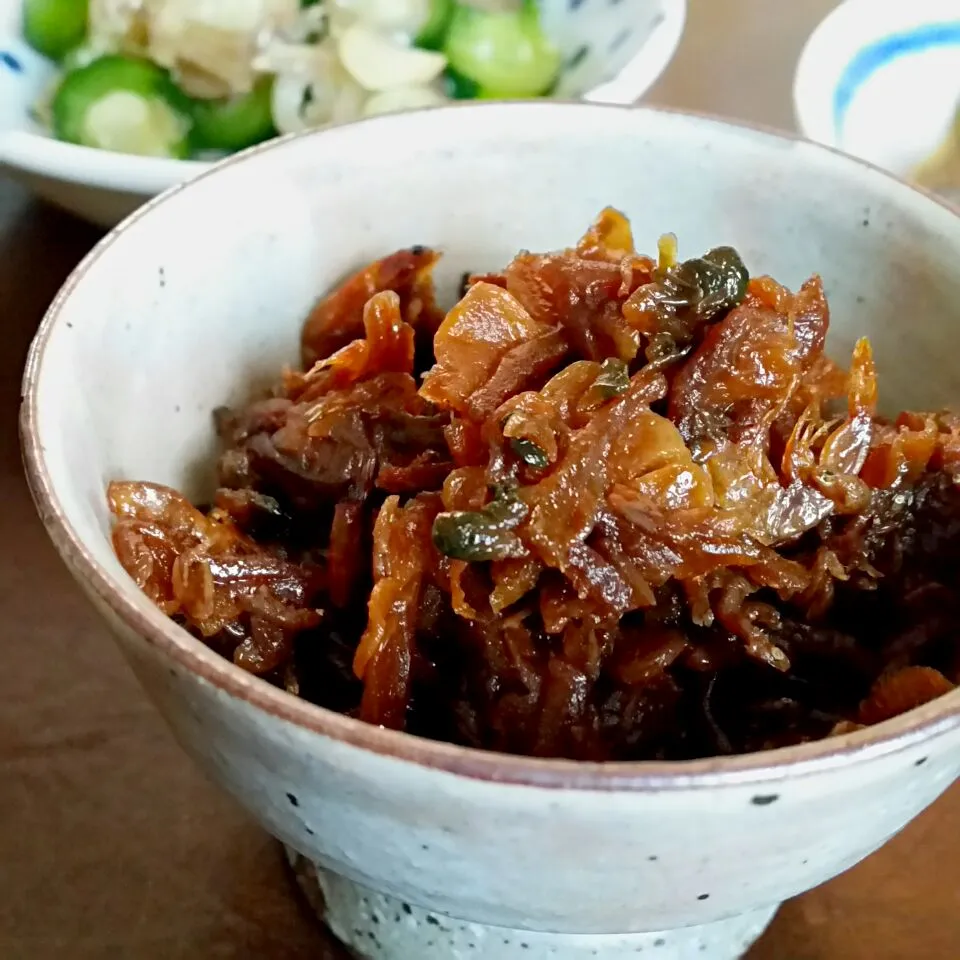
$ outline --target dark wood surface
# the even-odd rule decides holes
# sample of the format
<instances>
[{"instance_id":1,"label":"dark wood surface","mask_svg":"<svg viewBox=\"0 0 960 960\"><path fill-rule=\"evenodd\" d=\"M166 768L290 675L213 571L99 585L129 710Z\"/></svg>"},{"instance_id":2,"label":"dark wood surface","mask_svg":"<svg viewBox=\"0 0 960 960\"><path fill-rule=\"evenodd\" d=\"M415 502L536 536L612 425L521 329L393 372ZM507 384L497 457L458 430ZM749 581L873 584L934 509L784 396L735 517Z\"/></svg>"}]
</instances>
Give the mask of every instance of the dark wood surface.
<instances>
[{"instance_id":1,"label":"dark wood surface","mask_svg":"<svg viewBox=\"0 0 960 960\"><path fill-rule=\"evenodd\" d=\"M51 547L34 513L22 475L16 424L21 371L27 348L41 315L62 281L98 236L91 228L34 203L14 185L0 181L0 541L0 610L4 615L0 680L0 958L7 960L208 960L277 957L292 960L343 960L300 904L275 843L210 786L180 753ZM847 874L785 906L761 943L750 954L751 960L956 960L960 955L960 787L956 787L878 854ZM658 91L658 99L694 106L707 98L683 67L716 45L703 1L695 4L685 56ZM776 122L783 113L783 76L777 76L779 102L768 101L770 85L762 85L756 119ZM740 2L762 16L758 0ZM804 0L822 11L826 0ZM731 67L715 66L721 81ZM706 108L722 111L723 103L705 103ZM769 11L784 6L761 0Z\"/></svg>"}]
</instances>

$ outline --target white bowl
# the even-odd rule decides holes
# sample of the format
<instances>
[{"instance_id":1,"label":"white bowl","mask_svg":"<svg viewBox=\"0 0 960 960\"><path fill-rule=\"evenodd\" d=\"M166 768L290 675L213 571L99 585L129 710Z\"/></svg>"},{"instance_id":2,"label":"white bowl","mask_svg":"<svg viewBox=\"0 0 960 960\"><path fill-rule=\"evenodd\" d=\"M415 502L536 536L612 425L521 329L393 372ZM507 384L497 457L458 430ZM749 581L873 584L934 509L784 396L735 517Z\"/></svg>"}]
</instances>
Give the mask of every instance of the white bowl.
<instances>
[{"instance_id":1,"label":"white bowl","mask_svg":"<svg viewBox=\"0 0 960 960\"><path fill-rule=\"evenodd\" d=\"M793 92L796 118L800 130L808 138L859 156L904 177L935 152L949 131L960 99L960 5L954 0L847 0L828 15L809 38L796 69Z\"/></svg>"},{"instance_id":2,"label":"white bowl","mask_svg":"<svg viewBox=\"0 0 960 960\"><path fill-rule=\"evenodd\" d=\"M0 168L47 200L100 226L111 227L149 198L210 168L209 162L143 158L86 148L55 141L31 119L31 109L56 74L53 65L29 48L21 37L21 0L0 0ZM566 60L556 91L556 98L627 104L638 101L659 77L673 57L684 29L687 0L541 0L544 30L556 41Z\"/></svg>"},{"instance_id":3,"label":"white bowl","mask_svg":"<svg viewBox=\"0 0 960 960\"><path fill-rule=\"evenodd\" d=\"M24 382L21 430L30 487L51 537L188 753L267 829L319 870L327 922L363 956L391 960L534 960L625 959L647 949L660 960L733 960L763 928L781 902L838 874L877 848L945 790L960 774L960 691L862 732L762 754L675 763L590 764L511 757L433 742L361 723L304 702L238 669L183 631L143 596L113 555L104 489L111 478L147 479L199 492L193 481L212 466L212 408L244 399L250 386L296 358L301 321L317 296L358 264L414 242L441 248L440 294L452 295L462 271L496 269L522 248L541 250L569 245L605 203L631 215L640 249L652 249L662 231L676 230L685 252L734 243L751 267L794 286L819 269L833 303L832 349L845 352L862 332L872 336L887 404L938 407L960 398L956 305L960 300L960 218L943 205L872 168L807 142L670 112L546 102L468 105L370 120L257 148L153 202L107 237L77 269L50 309L32 347Z\"/></svg>"}]
</instances>

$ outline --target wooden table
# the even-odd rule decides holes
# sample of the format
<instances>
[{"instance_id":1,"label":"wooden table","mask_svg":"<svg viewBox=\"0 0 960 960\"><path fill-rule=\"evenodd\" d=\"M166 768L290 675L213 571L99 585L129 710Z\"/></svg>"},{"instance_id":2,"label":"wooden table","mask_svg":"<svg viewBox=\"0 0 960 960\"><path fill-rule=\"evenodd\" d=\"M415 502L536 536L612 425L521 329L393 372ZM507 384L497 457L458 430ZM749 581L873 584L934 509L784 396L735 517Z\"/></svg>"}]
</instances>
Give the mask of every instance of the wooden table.
<instances>
[{"instance_id":1,"label":"wooden table","mask_svg":"<svg viewBox=\"0 0 960 960\"><path fill-rule=\"evenodd\" d=\"M341 956L300 906L275 844L199 776L172 741L46 540L22 479L16 424L21 369L31 335L58 285L98 236L92 229L30 201L18 188L0 181L0 305L4 333L0 358L0 567L0 610L4 612L3 665L0 671L0 957L4 960L208 960L277 957L286 960L338 960ZM784 907L764 939L749 956L754 960L956 960L960 955L960 788L956 787L881 852L844 876ZM802 39L831 2L775 3L770 0L692 0L689 31L677 60L654 94L654 100L790 126L789 77Z\"/></svg>"}]
</instances>

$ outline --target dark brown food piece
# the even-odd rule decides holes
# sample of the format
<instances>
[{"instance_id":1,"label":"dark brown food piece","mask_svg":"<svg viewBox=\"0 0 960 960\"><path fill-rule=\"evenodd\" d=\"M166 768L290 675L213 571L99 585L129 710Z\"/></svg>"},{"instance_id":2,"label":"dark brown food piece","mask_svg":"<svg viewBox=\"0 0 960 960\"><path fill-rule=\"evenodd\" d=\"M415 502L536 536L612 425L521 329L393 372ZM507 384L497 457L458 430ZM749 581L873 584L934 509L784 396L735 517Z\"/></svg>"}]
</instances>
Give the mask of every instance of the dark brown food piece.
<instances>
[{"instance_id":1,"label":"dark brown food piece","mask_svg":"<svg viewBox=\"0 0 960 960\"><path fill-rule=\"evenodd\" d=\"M637 254L626 218L606 209L576 247L560 253L520 253L501 273L466 277L460 301L445 317L436 309L431 274L438 255L422 248L400 251L363 269L318 303L303 328L304 370L284 372L272 394L216 416L223 446L213 507L204 513L171 489L150 484L112 483L108 492L117 556L156 606L241 667L308 699L369 722L480 748L588 760L679 759L773 748L879 723L955 689L960 675L960 416L908 412L892 422L877 416L877 379L868 342L859 342L846 370L824 355L830 313L818 277L793 293L768 277L750 278L737 252L726 246L680 262L673 237L662 240L657 259Z\"/></svg>"}]
</instances>

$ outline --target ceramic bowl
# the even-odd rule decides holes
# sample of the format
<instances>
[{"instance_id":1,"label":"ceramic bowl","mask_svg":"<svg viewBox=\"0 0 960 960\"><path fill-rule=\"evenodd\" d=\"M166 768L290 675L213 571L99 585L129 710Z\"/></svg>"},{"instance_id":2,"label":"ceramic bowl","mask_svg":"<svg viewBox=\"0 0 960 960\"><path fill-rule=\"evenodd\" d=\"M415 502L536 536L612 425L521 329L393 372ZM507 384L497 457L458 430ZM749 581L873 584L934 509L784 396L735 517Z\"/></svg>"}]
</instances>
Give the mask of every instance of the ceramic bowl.
<instances>
[{"instance_id":1,"label":"ceramic bowl","mask_svg":"<svg viewBox=\"0 0 960 960\"><path fill-rule=\"evenodd\" d=\"M255 383L296 358L300 325L315 297L360 263L419 242L446 251L437 280L448 302L463 271L497 269L521 248L550 249L570 244L606 203L631 215L640 249L654 249L659 233L673 229L687 252L732 242L755 272L769 272L793 287L819 269L833 302L833 349L846 352L860 333L872 336L887 404L935 408L960 398L956 305L960 300L960 218L928 197L866 165L815 145L695 116L597 105L536 102L462 106L381 118L269 144L232 160L150 204L105 239L68 280L39 329L25 375L21 427L29 481L42 518L63 559L94 603L178 739L203 769L294 853L329 924L362 957L389 960L633 958L640 951L662 960L735 958L758 935L782 901L834 876L876 849L944 791L960 773L960 691L874 729L769 753L681 763L588 764L510 757L452 746L370 726L301 701L233 667L161 614L138 590L114 557L103 489L115 477L171 483L201 497L213 463L212 408L243 399Z\"/></svg>"},{"instance_id":2,"label":"ceramic bowl","mask_svg":"<svg viewBox=\"0 0 960 960\"><path fill-rule=\"evenodd\" d=\"M110 228L149 198L210 168L207 162L143 158L85 148L55 141L31 119L31 109L56 76L53 65L30 49L21 38L21 0L0 0L0 169L47 200L98 225ZM629 104L641 98L661 74L674 55L684 29L687 1L681 0L540 0L544 28L565 56L565 64L555 92L558 98Z\"/></svg>"},{"instance_id":3,"label":"ceramic bowl","mask_svg":"<svg viewBox=\"0 0 960 960\"><path fill-rule=\"evenodd\" d=\"M804 136L868 160L899 175L908 176L935 152L951 129L960 98L960 7L955 0L846 0L827 16L809 38L796 69L793 93L797 123Z\"/></svg>"}]
</instances>

